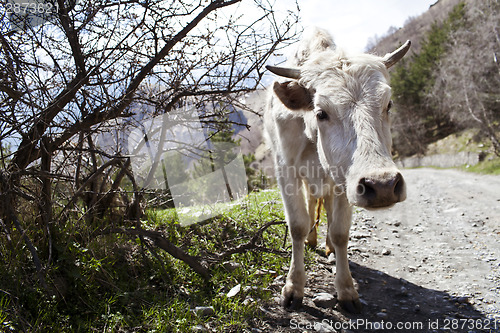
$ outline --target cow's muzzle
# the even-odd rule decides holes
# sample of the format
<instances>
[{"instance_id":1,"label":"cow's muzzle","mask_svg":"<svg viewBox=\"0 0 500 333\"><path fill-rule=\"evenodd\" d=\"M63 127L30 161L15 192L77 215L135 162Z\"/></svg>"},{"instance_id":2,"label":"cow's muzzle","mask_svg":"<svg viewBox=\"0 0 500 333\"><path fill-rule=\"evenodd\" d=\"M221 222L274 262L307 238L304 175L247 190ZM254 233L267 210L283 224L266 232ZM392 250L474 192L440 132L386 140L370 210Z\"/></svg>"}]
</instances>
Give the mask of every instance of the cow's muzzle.
<instances>
[{"instance_id":1,"label":"cow's muzzle","mask_svg":"<svg viewBox=\"0 0 500 333\"><path fill-rule=\"evenodd\" d=\"M356 193L356 204L359 206L371 209L389 207L406 199L406 188L404 179L400 172L396 172L394 173L386 173L379 175L373 175L360 178L357 184Z\"/></svg>"}]
</instances>

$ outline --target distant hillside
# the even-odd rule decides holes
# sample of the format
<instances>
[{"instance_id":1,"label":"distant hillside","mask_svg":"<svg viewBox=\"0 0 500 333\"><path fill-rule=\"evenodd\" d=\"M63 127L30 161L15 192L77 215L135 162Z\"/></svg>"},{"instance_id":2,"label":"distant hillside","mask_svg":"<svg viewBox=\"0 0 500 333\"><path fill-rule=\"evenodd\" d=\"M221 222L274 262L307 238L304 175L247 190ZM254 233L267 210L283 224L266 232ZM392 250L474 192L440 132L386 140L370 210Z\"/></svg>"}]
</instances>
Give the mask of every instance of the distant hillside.
<instances>
[{"instance_id":1,"label":"distant hillside","mask_svg":"<svg viewBox=\"0 0 500 333\"><path fill-rule=\"evenodd\" d=\"M500 143L498 138L500 118L500 31L497 26L500 21L500 1L496 0L440 0L425 13L417 17L409 19L404 27L380 39L369 51L384 55L409 38L412 42L411 54L391 70L391 82L396 109L393 115L393 132L395 153L400 156L426 153L429 144L461 130L473 128L481 129L476 140L486 140L491 142L491 152L500 156Z\"/></svg>"},{"instance_id":2,"label":"distant hillside","mask_svg":"<svg viewBox=\"0 0 500 333\"><path fill-rule=\"evenodd\" d=\"M367 45L367 52L383 55L394 50L407 40L411 40L412 44L409 55L420 52L421 43L430 29L433 22L442 23L447 17L452 8L458 4L461 0L438 0L435 4L430 6L429 10L416 17L409 17L405 23L403 28L397 29L393 27L389 29L387 34L381 37L374 37Z\"/></svg>"},{"instance_id":3,"label":"distant hillside","mask_svg":"<svg viewBox=\"0 0 500 333\"><path fill-rule=\"evenodd\" d=\"M263 170L265 174L269 176L274 175L274 169L270 151L265 144L263 136L263 119L262 119L264 108L266 102L267 90L263 89L264 90L259 90L247 95L243 103L246 105L246 109L243 107L241 111L247 119L247 124L250 126L249 130L245 129L242 130L237 133L236 138L241 140L240 143L242 154L254 154L255 158L255 161L252 166L257 169Z\"/></svg>"}]
</instances>

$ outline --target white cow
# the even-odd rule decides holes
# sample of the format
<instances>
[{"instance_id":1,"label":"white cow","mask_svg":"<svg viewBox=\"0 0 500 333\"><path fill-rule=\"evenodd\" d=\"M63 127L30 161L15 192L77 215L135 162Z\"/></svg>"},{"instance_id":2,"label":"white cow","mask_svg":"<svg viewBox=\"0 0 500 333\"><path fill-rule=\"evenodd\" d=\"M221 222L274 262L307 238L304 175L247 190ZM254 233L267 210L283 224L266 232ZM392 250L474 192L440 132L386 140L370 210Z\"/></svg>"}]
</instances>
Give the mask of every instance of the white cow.
<instances>
[{"instance_id":1,"label":"white cow","mask_svg":"<svg viewBox=\"0 0 500 333\"><path fill-rule=\"evenodd\" d=\"M388 207L406 199L405 181L391 158L391 141L389 113L392 103L388 69L403 57L410 47L409 40L398 50L383 57L367 54L349 56L336 48L331 36L324 30L316 29L310 36L301 41L295 54L288 61L286 67L266 66L270 71L286 79L275 82L270 92L264 119L266 137L274 157L277 178L284 204L285 214L292 240L292 258L281 300L283 306L297 308L302 302L306 280L303 261L306 238L313 246L316 242L315 227L309 234L314 221L315 206L318 199L323 198L328 220L327 251L334 250L336 258L336 270L335 285L339 303L345 309L352 312L359 312L361 308L358 294L354 287L348 263L347 246L353 205L371 209Z\"/></svg>"}]
</instances>

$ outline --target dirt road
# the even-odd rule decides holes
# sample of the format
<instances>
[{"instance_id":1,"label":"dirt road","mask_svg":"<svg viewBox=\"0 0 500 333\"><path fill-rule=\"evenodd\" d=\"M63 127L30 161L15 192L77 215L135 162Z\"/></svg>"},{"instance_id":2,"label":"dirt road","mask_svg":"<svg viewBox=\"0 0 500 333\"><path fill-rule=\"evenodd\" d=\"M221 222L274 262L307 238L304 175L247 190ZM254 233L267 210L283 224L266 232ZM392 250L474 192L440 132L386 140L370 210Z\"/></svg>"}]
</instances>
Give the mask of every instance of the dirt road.
<instances>
[{"instance_id":1,"label":"dirt road","mask_svg":"<svg viewBox=\"0 0 500 333\"><path fill-rule=\"evenodd\" d=\"M453 170L414 169L402 171L407 183L408 199L388 210L372 211L357 209L354 218L349 248L352 272L364 307L361 314L355 315L343 312L336 308L316 306L312 298L323 292L334 294L333 280L334 262L318 254L314 262L307 266L308 282L306 286L304 305L301 311L289 312L272 303L261 308L265 314L264 331L323 332L455 332L500 332L500 177L477 175ZM275 282L276 298L283 283L280 276ZM322 242L324 242L325 226L322 226Z\"/></svg>"}]
</instances>

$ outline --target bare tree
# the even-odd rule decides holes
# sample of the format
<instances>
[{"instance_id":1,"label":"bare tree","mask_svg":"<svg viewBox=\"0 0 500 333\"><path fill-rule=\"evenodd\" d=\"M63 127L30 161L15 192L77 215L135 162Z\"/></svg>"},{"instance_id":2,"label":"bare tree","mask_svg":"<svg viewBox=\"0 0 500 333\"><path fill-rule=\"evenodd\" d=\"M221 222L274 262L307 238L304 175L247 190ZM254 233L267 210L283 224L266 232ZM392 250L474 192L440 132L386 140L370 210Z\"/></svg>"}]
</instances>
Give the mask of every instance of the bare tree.
<instances>
[{"instance_id":1,"label":"bare tree","mask_svg":"<svg viewBox=\"0 0 500 333\"><path fill-rule=\"evenodd\" d=\"M499 101L500 91L500 32L498 28L498 22L500 18L500 5L498 1L490 0L483 0L466 5L467 14L462 26L451 35L451 46L446 56L441 62L437 73L435 86L429 91L428 100L450 116L450 118L462 128L479 127L491 141L496 154L500 156L500 142L496 132L497 128L495 124L500 116L500 105Z\"/></svg>"},{"instance_id":2,"label":"bare tree","mask_svg":"<svg viewBox=\"0 0 500 333\"><path fill-rule=\"evenodd\" d=\"M135 212L140 198L129 170L129 162L122 156L100 151L94 142L94 135L115 119L126 119L141 109L158 114L168 112L185 98L199 98L205 101L224 98L256 89L263 75L262 65L282 47L294 40L297 30L297 16L291 11L279 14L268 1L262 0L247 3L240 0L171 0L83 1L76 2L58 0L54 2L47 1L55 11L45 13L44 21L16 29L8 21L8 11L4 11L0 41L0 136L1 148L0 216L8 233L33 228L44 230L46 264L50 264L53 238L62 222L95 214L97 205L108 207L121 182L126 178L135 186ZM20 210L27 204L36 207L36 225ZM239 6L252 9L252 15L244 16ZM220 121L215 113L206 115L207 121ZM33 258L40 264L34 246L29 246ZM103 179L112 185L108 188L103 187ZM80 205L83 198L87 205L86 210ZM0 1L5 9L10 1ZM25 234L27 245L29 232Z\"/></svg>"}]
</instances>

